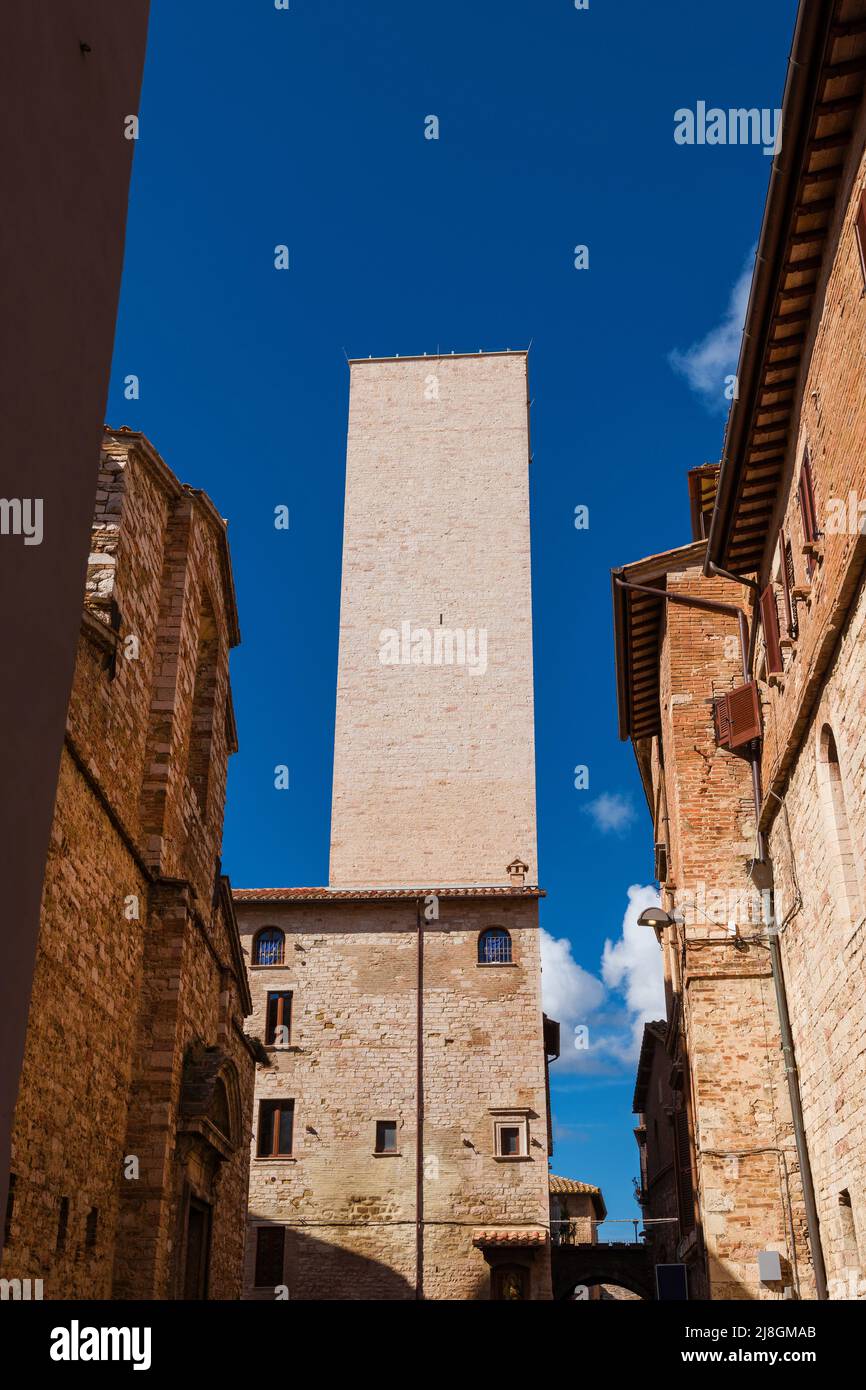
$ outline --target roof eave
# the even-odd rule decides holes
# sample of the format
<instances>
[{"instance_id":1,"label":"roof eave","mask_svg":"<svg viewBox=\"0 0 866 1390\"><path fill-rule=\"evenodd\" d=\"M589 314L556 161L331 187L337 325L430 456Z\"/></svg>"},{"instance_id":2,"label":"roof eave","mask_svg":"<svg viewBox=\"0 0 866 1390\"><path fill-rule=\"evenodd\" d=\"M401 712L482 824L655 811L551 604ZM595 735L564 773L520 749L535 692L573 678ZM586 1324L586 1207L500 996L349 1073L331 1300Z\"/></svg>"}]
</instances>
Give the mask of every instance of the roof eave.
<instances>
[{"instance_id":1,"label":"roof eave","mask_svg":"<svg viewBox=\"0 0 866 1390\"><path fill-rule=\"evenodd\" d=\"M713 565L724 565L746 444L756 410L758 390L787 238L811 122L811 116L835 6L832 0L800 0L783 96L781 126L781 152L773 161L736 372L737 396L732 403L727 422L716 497L703 571L709 577Z\"/></svg>"}]
</instances>

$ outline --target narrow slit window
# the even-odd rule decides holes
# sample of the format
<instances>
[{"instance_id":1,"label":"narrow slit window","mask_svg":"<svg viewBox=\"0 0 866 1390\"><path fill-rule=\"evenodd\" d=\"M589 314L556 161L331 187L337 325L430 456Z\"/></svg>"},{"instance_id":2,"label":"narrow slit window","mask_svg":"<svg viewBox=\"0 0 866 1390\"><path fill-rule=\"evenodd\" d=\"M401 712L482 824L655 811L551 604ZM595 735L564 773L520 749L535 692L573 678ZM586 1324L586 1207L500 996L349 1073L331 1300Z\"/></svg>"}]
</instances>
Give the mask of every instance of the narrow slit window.
<instances>
[{"instance_id":1,"label":"narrow slit window","mask_svg":"<svg viewBox=\"0 0 866 1390\"><path fill-rule=\"evenodd\" d=\"M56 1245L56 1251L61 1254L66 1247L68 1227L69 1207L69 1198L64 1196L60 1201Z\"/></svg>"},{"instance_id":2,"label":"narrow slit window","mask_svg":"<svg viewBox=\"0 0 866 1390\"><path fill-rule=\"evenodd\" d=\"M89 1251L93 1251L97 1248L98 1234L98 1221L99 1215L98 1208L94 1206L90 1210L87 1217L85 1229L85 1248Z\"/></svg>"}]
</instances>

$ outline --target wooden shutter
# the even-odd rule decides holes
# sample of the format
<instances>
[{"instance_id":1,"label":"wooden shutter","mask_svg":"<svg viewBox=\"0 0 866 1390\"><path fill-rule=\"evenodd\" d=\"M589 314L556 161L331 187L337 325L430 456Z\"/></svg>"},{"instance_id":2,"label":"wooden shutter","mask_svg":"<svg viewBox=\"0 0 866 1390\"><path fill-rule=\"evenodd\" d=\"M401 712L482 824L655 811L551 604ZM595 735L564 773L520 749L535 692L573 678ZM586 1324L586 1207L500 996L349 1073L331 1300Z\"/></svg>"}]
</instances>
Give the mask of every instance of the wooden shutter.
<instances>
[{"instance_id":1,"label":"wooden shutter","mask_svg":"<svg viewBox=\"0 0 866 1390\"><path fill-rule=\"evenodd\" d=\"M680 1225L681 1233L685 1234L693 1230L695 1225L694 1206L694 1190L693 1186L687 1112L683 1109L675 1111L673 1116L674 1124L675 1156Z\"/></svg>"},{"instance_id":2,"label":"wooden shutter","mask_svg":"<svg viewBox=\"0 0 866 1390\"><path fill-rule=\"evenodd\" d=\"M800 509L808 575L811 579L815 566L814 554L811 550L820 534L817 524L817 518L810 458L807 450L804 457L798 484L798 498Z\"/></svg>"},{"instance_id":3,"label":"wooden shutter","mask_svg":"<svg viewBox=\"0 0 866 1390\"><path fill-rule=\"evenodd\" d=\"M781 674L785 670L781 651L778 612L774 586L771 581L760 595L760 607L766 654L767 674Z\"/></svg>"},{"instance_id":4,"label":"wooden shutter","mask_svg":"<svg viewBox=\"0 0 866 1390\"><path fill-rule=\"evenodd\" d=\"M861 195L855 223L855 229L864 283L866 283L866 190Z\"/></svg>"},{"instance_id":5,"label":"wooden shutter","mask_svg":"<svg viewBox=\"0 0 866 1390\"><path fill-rule=\"evenodd\" d=\"M730 747L734 749L761 736L761 724L760 703L757 684L752 681L734 690L727 695L730 724Z\"/></svg>"},{"instance_id":6,"label":"wooden shutter","mask_svg":"<svg viewBox=\"0 0 866 1390\"><path fill-rule=\"evenodd\" d=\"M740 747L761 735L761 725L760 702L756 682L749 682L715 699L713 709L716 741L718 746L733 749Z\"/></svg>"},{"instance_id":7,"label":"wooden shutter","mask_svg":"<svg viewBox=\"0 0 866 1390\"><path fill-rule=\"evenodd\" d=\"M793 596L793 592L796 582L792 545L783 528L779 531L779 543L781 578L784 604L785 628L785 635L792 640L796 640L798 635L798 628L797 619Z\"/></svg>"},{"instance_id":8,"label":"wooden shutter","mask_svg":"<svg viewBox=\"0 0 866 1390\"><path fill-rule=\"evenodd\" d=\"M284 1252L285 1242L285 1228L281 1226L258 1227L257 1235L255 1273L255 1286L260 1287L274 1288L283 1283Z\"/></svg>"},{"instance_id":9,"label":"wooden shutter","mask_svg":"<svg viewBox=\"0 0 866 1390\"><path fill-rule=\"evenodd\" d=\"M719 747L730 748L730 719L728 707L728 696L724 695L713 700L713 712L715 736L716 742Z\"/></svg>"}]
</instances>

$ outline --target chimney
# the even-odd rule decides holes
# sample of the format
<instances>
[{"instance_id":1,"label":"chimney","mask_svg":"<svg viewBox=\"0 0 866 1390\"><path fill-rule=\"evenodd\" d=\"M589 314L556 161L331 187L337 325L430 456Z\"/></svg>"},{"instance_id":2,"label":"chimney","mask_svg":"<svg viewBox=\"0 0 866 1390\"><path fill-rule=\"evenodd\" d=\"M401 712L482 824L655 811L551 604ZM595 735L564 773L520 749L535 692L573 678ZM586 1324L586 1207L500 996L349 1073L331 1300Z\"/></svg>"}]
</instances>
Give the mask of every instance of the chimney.
<instances>
[{"instance_id":1,"label":"chimney","mask_svg":"<svg viewBox=\"0 0 866 1390\"><path fill-rule=\"evenodd\" d=\"M524 887L525 877L528 871L528 865L518 858L515 858L507 867L506 871L509 876L510 885L513 887Z\"/></svg>"}]
</instances>

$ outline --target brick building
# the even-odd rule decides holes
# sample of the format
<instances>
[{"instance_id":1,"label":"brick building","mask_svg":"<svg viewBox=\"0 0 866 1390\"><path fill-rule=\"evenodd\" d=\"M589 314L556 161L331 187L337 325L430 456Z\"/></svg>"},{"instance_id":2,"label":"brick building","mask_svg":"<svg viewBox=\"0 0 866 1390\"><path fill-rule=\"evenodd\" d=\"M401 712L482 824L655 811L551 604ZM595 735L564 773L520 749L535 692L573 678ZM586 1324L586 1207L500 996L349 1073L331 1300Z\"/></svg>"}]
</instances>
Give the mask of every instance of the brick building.
<instances>
[{"instance_id":1,"label":"brick building","mask_svg":"<svg viewBox=\"0 0 866 1390\"><path fill-rule=\"evenodd\" d=\"M696 1195L695 1242L713 1296L775 1296L775 1282L757 1277L756 1252L776 1249L782 1257L782 1287L806 1297L863 1298L866 1290L866 1136L860 1099L866 1079L866 994L863 987L866 707L864 696L866 409L861 369L866 331L866 3L801 4L783 106L783 157L774 164L720 468L696 469L691 477L694 544L614 573L621 734L633 740L650 805L664 905L678 920L659 924L668 977L668 1052L681 1062L683 1123ZM731 605L728 612L704 608L707 599ZM622 586L638 582L663 594Z\"/></svg>"},{"instance_id":2,"label":"brick building","mask_svg":"<svg viewBox=\"0 0 866 1390\"><path fill-rule=\"evenodd\" d=\"M640 1188L637 1194L644 1221L645 1241L652 1251L653 1265L677 1263L677 1248L694 1224L694 1198L691 1175L691 1158L686 1131L682 1163L678 1162L677 1139L674 1117L674 1092L670 1083L671 1061L667 1046L667 1020L658 1020L645 1024L638 1065L633 1107L638 1120L635 1130L640 1162Z\"/></svg>"},{"instance_id":3,"label":"brick building","mask_svg":"<svg viewBox=\"0 0 866 1390\"><path fill-rule=\"evenodd\" d=\"M2 1276L11 1280L42 1279L44 1298L231 1298L239 1295L247 1189L255 1047L241 1026L251 1006L229 885L219 864L228 755L236 749L227 654L239 637L225 525L204 493L181 485L143 435L123 430L105 432L75 675L44 886L39 946L13 1133L12 1175Z\"/></svg>"},{"instance_id":4,"label":"brick building","mask_svg":"<svg viewBox=\"0 0 866 1390\"><path fill-rule=\"evenodd\" d=\"M254 999L250 1031L268 1050L271 1065L258 1067L246 1277L246 1296L378 1299L550 1298L546 1058L556 1053L556 1026L544 1025L541 1007L535 827L528 483L529 443L525 353L352 362L329 887L239 890L234 894Z\"/></svg>"}]
</instances>

